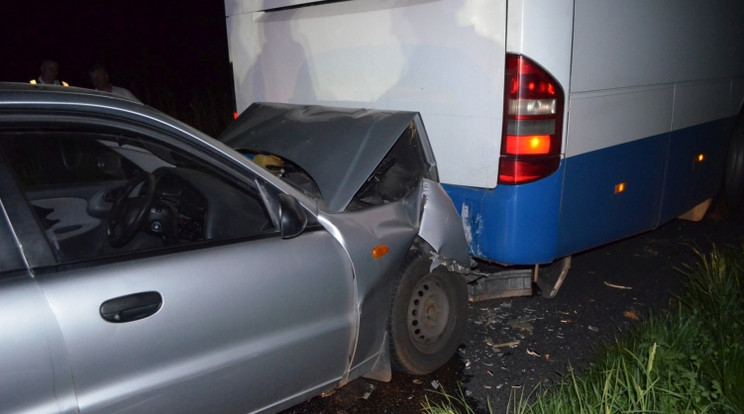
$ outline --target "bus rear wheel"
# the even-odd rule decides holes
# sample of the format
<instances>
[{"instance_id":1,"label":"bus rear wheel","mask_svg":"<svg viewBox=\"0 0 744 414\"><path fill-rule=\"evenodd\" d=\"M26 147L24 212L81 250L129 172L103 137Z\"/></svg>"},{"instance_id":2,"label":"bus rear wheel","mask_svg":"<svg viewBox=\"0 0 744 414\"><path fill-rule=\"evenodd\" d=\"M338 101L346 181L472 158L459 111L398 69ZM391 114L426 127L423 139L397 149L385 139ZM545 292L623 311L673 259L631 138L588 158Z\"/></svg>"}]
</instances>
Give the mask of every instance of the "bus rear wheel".
<instances>
[{"instance_id":1,"label":"bus rear wheel","mask_svg":"<svg viewBox=\"0 0 744 414\"><path fill-rule=\"evenodd\" d=\"M734 212L741 206L744 195L744 111L739 116L734 131L732 135L726 160L724 177L721 189L716 199L716 213L723 217L730 215Z\"/></svg>"}]
</instances>

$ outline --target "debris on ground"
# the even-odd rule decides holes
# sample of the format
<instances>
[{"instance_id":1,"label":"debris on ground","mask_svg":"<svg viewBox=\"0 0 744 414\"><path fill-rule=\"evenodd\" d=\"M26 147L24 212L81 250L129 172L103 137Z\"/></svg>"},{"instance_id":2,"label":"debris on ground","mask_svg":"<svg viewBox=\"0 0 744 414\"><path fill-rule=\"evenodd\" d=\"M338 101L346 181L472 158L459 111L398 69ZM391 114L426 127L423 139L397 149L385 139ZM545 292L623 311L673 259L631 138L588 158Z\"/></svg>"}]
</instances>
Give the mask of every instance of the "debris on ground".
<instances>
[{"instance_id":1,"label":"debris on ground","mask_svg":"<svg viewBox=\"0 0 744 414\"><path fill-rule=\"evenodd\" d=\"M376 388L374 384L370 383L369 383L366 390L364 392L360 398L364 400L368 400L372 393L375 389Z\"/></svg>"},{"instance_id":2,"label":"debris on ground","mask_svg":"<svg viewBox=\"0 0 744 414\"><path fill-rule=\"evenodd\" d=\"M627 310L623 312L623 316L627 318L632 320L637 321L641 318L638 312L635 308L632 307Z\"/></svg>"},{"instance_id":3,"label":"debris on ground","mask_svg":"<svg viewBox=\"0 0 744 414\"><path fill-rule=\"evenodd\" d=\"M491 347L495 350L506 347L513 348L517 347L520 343L520 341L511 341L509 342L502 343L496 344L492 344Z\"/></svg>"},{"instance_id":4,"label":"debris on ground","mask_svg":"<svg viewBox=\"0 0 744 414\"><path fill-rule=\"evenodd\" d=\"M604 284L609 287L617 289L628 290L632 290L632 287L614 284L605 281Z\"/></svg>"},{"instance_id":5,"label":"debris on ground","mask_svg":"<svg viewBox=\"0 0 744 414\"><path fill-rule=\"evenodd\" d=\"M540 357L542 356L538 353L534 351L529 348L526 349L527 354L536 357Z\"/></svg>"},{"instance_id":6,"label":"debris on ground","mask_svg":"<svg viewBox=\"0 0 744 414\"><path fill-rule=\"evenodd\" d=\"M521 331L526 331L531 333L533 329L533 324L532 326L531 321L522 319L513 319L508 322L509 326L513 328L523 330Z\"/></svg>"}]
</instances>

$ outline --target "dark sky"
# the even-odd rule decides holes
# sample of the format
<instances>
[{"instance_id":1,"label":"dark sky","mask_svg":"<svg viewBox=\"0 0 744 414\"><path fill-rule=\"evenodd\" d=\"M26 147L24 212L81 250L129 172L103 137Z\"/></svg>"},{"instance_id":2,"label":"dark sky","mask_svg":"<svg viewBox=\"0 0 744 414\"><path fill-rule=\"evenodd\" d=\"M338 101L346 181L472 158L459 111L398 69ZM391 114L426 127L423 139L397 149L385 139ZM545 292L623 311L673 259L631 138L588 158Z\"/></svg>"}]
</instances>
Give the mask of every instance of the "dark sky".
<instances>
[{"instance_id":1,"label":"dark sky","mask_svg":"<svg viewBox=\"0 0 744 414\"><path fill-rule=\"evenodd\" d=\"M96 63L101 63L108 68L113 84L129 88L137 95L151 95L153 90L162 88L178 95L194 88L201 88L211 84L229 85L232 80L230 76L225 31L224 4L222 0L47 0L11 1L12 6L5 6L0 19L1 56L0 81L13 81L26 82L39 75L40 62L49 57L60 62L60 78L74 86L91 87L86 70Z\"/></svg>"}]
</instances>

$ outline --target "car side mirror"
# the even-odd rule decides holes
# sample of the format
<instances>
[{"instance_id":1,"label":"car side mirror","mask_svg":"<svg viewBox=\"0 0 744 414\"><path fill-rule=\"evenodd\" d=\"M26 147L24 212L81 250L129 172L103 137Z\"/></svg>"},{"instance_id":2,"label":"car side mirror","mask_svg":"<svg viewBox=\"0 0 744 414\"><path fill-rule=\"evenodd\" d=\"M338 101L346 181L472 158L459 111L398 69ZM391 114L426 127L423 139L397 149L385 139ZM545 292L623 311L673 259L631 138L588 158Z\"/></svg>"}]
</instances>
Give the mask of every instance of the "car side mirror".
<instances>
[{"instance_id":1,"label":"car side mirror","mask_svg":"<svg viewBox=\"0 0 744 414\"><path fill-rule=\"evenodd\" d=\"M281 237L287 239L295 237L301 234L306 228L308 220L306 212L295 198L285 193L279 193L280 210L279 215Z\"/></svg>"}]
</instances>

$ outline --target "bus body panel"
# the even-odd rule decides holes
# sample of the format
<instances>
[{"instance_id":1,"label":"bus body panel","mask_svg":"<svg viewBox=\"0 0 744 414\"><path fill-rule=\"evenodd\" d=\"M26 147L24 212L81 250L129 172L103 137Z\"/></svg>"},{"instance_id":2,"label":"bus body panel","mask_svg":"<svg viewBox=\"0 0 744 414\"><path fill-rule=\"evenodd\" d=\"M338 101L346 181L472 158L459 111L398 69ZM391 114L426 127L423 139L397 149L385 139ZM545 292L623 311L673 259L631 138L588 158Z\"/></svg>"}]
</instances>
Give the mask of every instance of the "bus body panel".
<instances>
[{"instance_id":1,"label":"bus body panel","mask_svg":"<svg viewBox=\"0 0 744 414\"><path fill-rule=\"evenodd\" d=\"M508 6L506 45L506 51L527 56L547 70L567 91L570 84L574 9L573 0L510 0Z\"/></svg>"},{"instance_id":2,"label":"bus body panel","mask_svg":"<svg viewBox=\"0 0 744 414\"><path fill-rule=\"evenodd\" d=\"M744 34L742 23L742 2L737 0L676 0L672 1L656 0L575 0L573 56L571 83L571 92L584 92L709 79L721 79L741 76L744 72L744 46L741 39Z\"/></svg>"},{"instance_id":3,"label":"bus body panel","mask_svg":"<svg viewBox=\"0 0 744 414\"><path fill-rule=\"evenodd\" d=\"M544 179L526 185L514 186L500 185L493 189L486 189L448 185L444 185L462 218L472 255L476 257L495 261L506 264L531 264L551 262L555 256L563 174L564 168L562 164L557 171Z\"/></svg>"},{"instance_id":4,"label":"bus body panel","mask_svg":"<svg viewBox=\"0 0 744 414\"><path fill-rule=\"evenodd\" d=\"M724 168L730 135L736 121L736 117L729 117L677 130L671 133L670 146L667 162L667 167L663 192L663 198L664 202L659 213L658 224L662 224L680 215L689 209L709 198L715 197L723 178Z\"/></svg>"},{"instance_id":5,"label":"bus body panel","mask_svg":"<svg viewBox=\"0 0 744 414\"><path fill-rule=\"evenodd\" d=\"M430 1L426 0L362 0L335 2L279 11L252 12L271 2L226 0L228 40L235 81L237 108L240 112L253 102L268 101L417 111L421 113L435 154L450 154L438 157L439 176L443 182L493 188L496 184L502 125L505 54L505 26L506 0L490 0L486 2L451 0ZM449 156L460 161L448 163Z\"/></svg>"},{"instance_id":6,"label":"bus body panel","mask_svg":"<svg viewBox=\"0 0 744 414\"><path fill-rule=\"evenodd\" d=\"M509 264L547 263L558 258L651 229L715 195L721 180L727 143L744 98L744 4L739 0L630 0L624 1L602 0L355 0L319 3L306 0L225 0L230 54L234 66L237 106L240 111L256 100L420 111L436 157L440 176L463 219L474 257ZM505 53L525 55L557 80L565 92L560 168L539 181L514 186L497 184L504 111ZM267 7L301 6L277 11Z\"/></svg>"},{"instance_id":7,"label":"bus body panel","mask_svg":"<svg viewBox=\"0 0 744 414\"><path fill-rule=\"evenodd\" d=\"M566 158L566 175L563 192L563 202L558 235L559 245L555 256L560 257L610 241L656 227L658 219L658 210L661 203L660 189L663 183L665 164L657 161L666 157L669 143L669 133L662 134Z\"/></svg>"},{"instance_id":8,"label":"bus body panel","mask_svg":"<svg viewBox=\"0 0 744 414\"><path fill-rule=\"evenodd\" d=\"M715 195L722 179L728 139L726 134L731 132L736 117L732 117L586 153L566 159L566 175L556 257L561 257L651 229L680 215L699 203ZM616 191L622 183L623 191ZM704 153L703 160L697 157Z\"/></svg>"}]
</instances>

